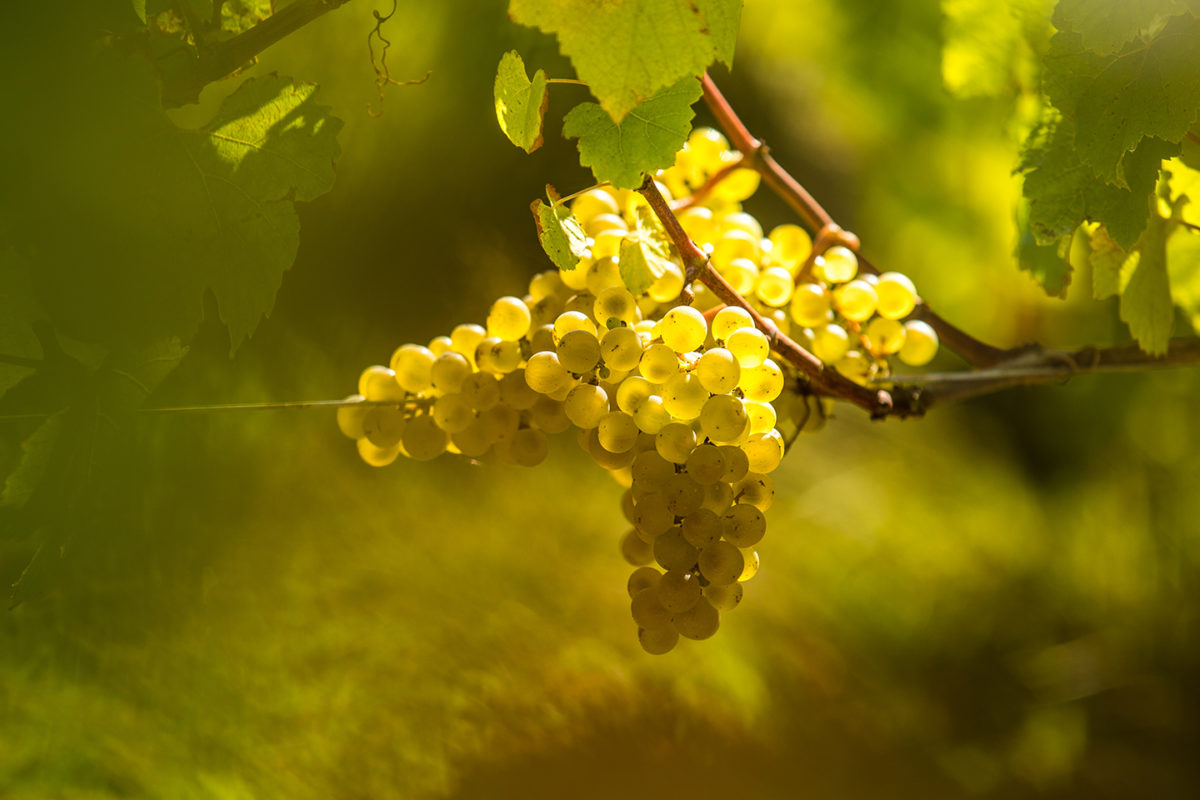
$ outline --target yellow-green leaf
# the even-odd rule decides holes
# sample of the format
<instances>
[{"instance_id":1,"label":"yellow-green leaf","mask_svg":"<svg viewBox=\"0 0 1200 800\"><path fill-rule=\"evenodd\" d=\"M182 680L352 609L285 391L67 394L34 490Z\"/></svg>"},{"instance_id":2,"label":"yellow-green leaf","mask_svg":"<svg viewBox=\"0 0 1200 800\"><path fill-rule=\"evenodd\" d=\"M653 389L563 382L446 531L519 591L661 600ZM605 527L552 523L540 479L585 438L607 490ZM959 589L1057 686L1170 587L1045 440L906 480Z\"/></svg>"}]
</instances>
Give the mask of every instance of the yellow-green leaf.
<instances>
[{"instance_id":1,"label":"yellow-green leaf","mask_svg":"<svg viewBox=\"0 0 1200 800\"><path fill-rule=\"evenodd\" d=\"M664 233L649 209L643 207L638 209L635 228L623 239L619 253L619 266L621 277L630 292L636 295L643 292L665 273L672 263L669 246Z\"/></svg>"},{"instance_id":2,"label":"yellow-green leaf","mask_svg":"<svg viewBox=\"0 0 1200 800\"><path fill-rule=\"evenodd\" d=\"M509 51L502 56L494 83L495 110L501 129L512 143L529 153L539 148L543 142L542 132L544 116L548 103L546 74L540 69L535 72L532 81L528 78L523 59L516 51Z\"/></svg>"},{"instance_id":3,"label":"yellow-green leaf","mask_svg":"<svg viewBox=\"0 0 1200 800\"><path fill-rule=\"evenodd\" d=\"M531 205L540 243L551 261L561 270L571 270L576 268L580 258L587 254L587 239L578 220L573 216L568 208L562 205L547 205L537 198Z\"/></svg>"},{"instance_id":4,"label":"yellow-green leaf","mask_svg":"<svg viewBox=\"0 0 1200 800\"><path fill-rule=\"evenodd\" d=\"M1155 215L1139 242L1137 250L1129 256L1130 266L1124 267L1132 271L1121 295L1120 317L1129 327L1131 333L1142 350L1151 355L1161 355L1166 353L1173 325L1174 314L1166 260L1166 237L1169 221Z\"/></svg>"}]
</instances>

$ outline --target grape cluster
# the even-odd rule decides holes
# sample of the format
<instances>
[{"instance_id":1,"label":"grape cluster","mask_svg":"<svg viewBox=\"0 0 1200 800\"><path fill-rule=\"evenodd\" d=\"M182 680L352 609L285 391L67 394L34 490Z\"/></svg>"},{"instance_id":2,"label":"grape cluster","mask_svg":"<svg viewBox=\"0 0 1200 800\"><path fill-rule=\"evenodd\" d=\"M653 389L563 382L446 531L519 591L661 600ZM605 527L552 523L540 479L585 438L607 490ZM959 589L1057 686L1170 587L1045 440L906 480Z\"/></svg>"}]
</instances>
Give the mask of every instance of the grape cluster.
<instances>
[{"instance_id":1,"label":"grape cluster","mask_svg":"<svg viewBox=\"0 0 1200 800\"><path fill-rule=\"evenodd\" d=\"M338 409L338 424L368 464L383 467L402 454L421 461L448 452L526 466L537 465L547 455L547 436L575 426L581 447L626 487L622 508L631 528L621 541L621 552L635 570L627 583L640 642L649 653L666 653L683 637L703 640L716 633L721 613L739 605L745 583L759 570L758 544L766 531L764 513L775 498L771 477L787 449L783 430L810 431L822 426L827 409L790 367L773 360L768 339L743 307L726 307L699 284L692 305L679 303L685 276L678 263L668 263L644 292L630 292L618 258L626 238L645 236L646 200L636 192L600 187L583 192L571 202L571 211L588 238L588 251L574 269L535 274L524 297L502 297L493 304L484 325L464 324L424 345L406 344L395 350L388 365L369 366L361 375L354 403ZM716 269L761 313L854 381L887 374L887 355L916 365L930 360L937 345L932 330L919 321L903 321L916 304L912 283L899 274L860 275L852 251L834 247L814 257L810 236L797 225L780 225L767 236L740 204L756 191L760 177L749 169L731 168L691 203L684 200L737 157L717 132L702 128L693 133L672 167L656 176L664 195L684 202L678 216L689 236L708 253Z\"/></svg>"}]
</instances>

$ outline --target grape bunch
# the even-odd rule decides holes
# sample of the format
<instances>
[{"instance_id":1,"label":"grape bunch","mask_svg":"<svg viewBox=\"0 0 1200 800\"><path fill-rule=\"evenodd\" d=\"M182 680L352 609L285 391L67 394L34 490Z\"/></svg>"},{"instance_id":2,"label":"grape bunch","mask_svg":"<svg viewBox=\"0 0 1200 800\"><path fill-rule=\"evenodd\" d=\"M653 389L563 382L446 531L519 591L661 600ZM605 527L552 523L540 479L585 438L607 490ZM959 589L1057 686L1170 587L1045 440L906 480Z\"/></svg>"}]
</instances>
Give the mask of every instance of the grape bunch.
<instances>
[{"instance_id":1,"label":"grape bunch","mask_svg":"<svg viewBox=\"0 0 1200 800\"><path fill-rule=\"evenodd\" d=\"M338 412L338 425L369 465L385 466L401 455L422 461L446 453L532 467L547 456L547 436L575 427L580 445L626 489L621 506L630 526L619 548L634 570L627 585L642 648L657 655L673 649L679 638L705 639L717 632L721 613L736 607L760 564L757 550L775 490L771 477L795 433L819 429L827 414L826 400L811 394L802 375L772 357L770 341L745 308L725 305L698 283L691 304L681 302L686 278L676 256L665 263L643 291L631 292L621 269L622 244L647 234L647 203L639 193L599 186L576 195L569 208L586 236L587 251L575 268L535 274L524 297L503 297L493 303L484 325L464 324L424 345L402 344L387 364L368 367L360 377L357 393ZM656 175L661 191L677 205L680 223L752 308L856 382L888 375L888 355L918 366L933 357L938 340L925 323L904 319L916 305L913 283L898 273L860 275L854 252L837 246L813 255L811 237L797 225L780 225L767 234L740 205L758 189L757 172L729 166L737 157L717 131L697 129L672 166ZM662 251L677 255L659 228Z\"/></svg>"}]
</instances>

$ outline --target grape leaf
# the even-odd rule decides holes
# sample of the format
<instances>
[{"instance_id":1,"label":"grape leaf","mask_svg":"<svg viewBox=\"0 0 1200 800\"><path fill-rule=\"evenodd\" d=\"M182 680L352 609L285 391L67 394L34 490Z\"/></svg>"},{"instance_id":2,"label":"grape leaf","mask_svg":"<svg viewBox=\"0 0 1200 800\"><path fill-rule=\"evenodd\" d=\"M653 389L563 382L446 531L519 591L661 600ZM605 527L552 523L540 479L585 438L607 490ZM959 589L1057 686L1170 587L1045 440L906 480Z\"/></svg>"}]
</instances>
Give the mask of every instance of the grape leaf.
<instances>
[{"instance_id":1,"label":"grape leaf","mask_svg":"<svg viewBox=\"0 0 1200 800\"><path fill-rule=\"evenodd\" d=\"M1101 55L1107 55L1117 52L1124 45L1155 25L1164 18L1187 12L1185 8L1174 0L1059 0L1052 15L1052 22L1058 30L1079 33L1081 45L1088 50Z\"/></svg>"},{"instance_id":2,"label":"grape leaf","mask_svg":"<svg viewBox=\"0 0 1200 800\"><path fill-rule=\"evenodd\" d=\"M131 0L131 4L135 13L141 21L141 22L146 23L147 19L146 14L146 0Z\"/></svg>"},{"instance_id":3,"label":"grape leaf","mask_svg":"<svg viewBox=\"0 0 1200 800\"><path fill-rule=\"evenodd\" d=\"M1122 268L1130 270L1129 278L1121 294L1120 317L1129 327L1131 333L1142 350L1151 355L1166 354L1174 319L1174 314L1166 261L1166 238L1169 221L1155 214L1139 242L1136 250L1130 254L1128 265Z\"/></svg>"},{"instance_id":4,"label":"grape leaf","mask_svg":"<svg viewBox=\"0 0 1200 800\"><path fill-rule=\"evenodd\" d=\"M1049 295L1064 297L1071 280L1071 269L1068 257L1070 248L1071 236L1066 235L1057 240L1044 244L1038 242L1028 225L1022 225L1016 252L1019 267L1030 273Z\"/></svg>"},{"instance_id":5,"label":"grape leaf","mask_svg":"<svg viewBox=\"0 0 1200 800\"><path fill-rule=\"evenodd\" d=\"M672 264L670 247L665 234L652 212L647 207L639 207L635 227L622 241L618 259L620 274L624 283L631 293L637 295L648 289Z\"/></svg>"},{"instance_id":6,"label":"grape leaf","mask_svg":"<svg viewBox=\"0 0 1200 800\"><path fill-rule=\"evenodd\" d=\"M535 199L531 205L540 243L550 260L561 270L571 270L576 268L580 258L587 254L587 238L579 222L564 205L553 206L543 203L541 199Z\"/></svg>"},{"instance_id":7,"label":"grape leaf","mask_svg":"<svg viewBox=\"0 0 1200 800\"><path fill-rule=\"evenodd\" d=\"M689 77L657 93L636 107L617 125L598 104L586 102L576 106L564 118L563 135L569 138L578 138L581 164L591 168L598 182L609 182L619 188L636 188L641 184L643 174L673 165L676 151L682 147L689 133L694 112L691 107L700 97L701 87L698 81Z\"/></svg>"},{"instance_id":8,"label":"grape leaf","mask_svg":"<svg viewBox=\"0 0 1200 800\"><path fill-rule=\"evenodd\" d=\"M1158 35L1146 42L1138 42L1113 55L1101 56L1085 51L1080 34L1060 32L1053 37L1046 59L1045 89L1054 105L1075 123L1074 143L1080 159L1108 184L1128 186L1123 164L1127 153L1135 149L1144 137L1155 137L1168 142L1179 142L1195 120L1200 106L1200 20L1188 14L1171 18Z\"/></svg>"},{"instance_id":9,"label":"grape leaf","mask_svg":"<svg viewBox=\"0 0 1200 800\"><path fill-rule=\"evenodd\" d=\"M579 78L588 84L599 105L618 123L637 105L663 87L674 84L684 77L700 75L716 56L730 62L742 0L637 0L511 0L508 13L515 21L557 35L561 52L570 58Z\"/></svg>"},{"instance_id":10,"label":"grape leaf","mask_svg":"<svg viewBox=\"0 0 1200 800\"><path fill-rule=\"evenodd\" d=\"M1168 238L1167 245L1168 269L1172 300L1187 314L1194 331L1200 331L1200 233L1184 229L1175 232Z\"/></svg>"},{"instance_id":11,"label":"grape leaf","mask_svg":"<svg viewBox=\"0 0 1200 800\"><path fill-rule=\"evenodd\" d=\"M494 85L494 96L497 119L504 133L512 143L529 153L539 148L543 142L542 132L544 116L548 103L546 76L543 70L536 70L532 81L528 79L523 59L516 51L509 51L503 55L499 64Z\"/></svg>"},{"instance_id":12,"label":"grape leaf","mask_svg":"<svg viewBox=\"0 0 1200 800\"><path fill-rule=\"evenodd\" d=\"M1091 232L1089 238L1090 251L1089 262L1092 270L1094 299L1101 300L1120 294L1125 282L1122 278L1122 267L1126 262L1127 254L1107 233L1102 226ZM1123 277L1127 280L1128 274Z\"/></svg>"},{"instance_id":13,"label":"grape leaf","mask_svg":"<svg viewBox=\"0 0 1200 800\"><path fill-rule=\"evenodd\" d=\"M1191 225L1200 226L1200 170L1191 169L1180 159L1172 159L1164 166L1164 172L1169 176L1168 181L1172 207L1176 216Z\"/></svg>"},{"instance_id":14,"label":"grape leaf","mask_svg":"<svg viewBox=\"0 0 1200 800\"><path fill-rule=\"evenodd\" d=\"M3 491L0 495L0 506L11 508L21 508L26 504L45 475L48 467L51 454L61 431L63 411L59 411L48 418L28 437L21 444L22 455L19 461L6 478ZM15 531L7 529L4 533L11 538Z\"/></svg>"}]
</instances>

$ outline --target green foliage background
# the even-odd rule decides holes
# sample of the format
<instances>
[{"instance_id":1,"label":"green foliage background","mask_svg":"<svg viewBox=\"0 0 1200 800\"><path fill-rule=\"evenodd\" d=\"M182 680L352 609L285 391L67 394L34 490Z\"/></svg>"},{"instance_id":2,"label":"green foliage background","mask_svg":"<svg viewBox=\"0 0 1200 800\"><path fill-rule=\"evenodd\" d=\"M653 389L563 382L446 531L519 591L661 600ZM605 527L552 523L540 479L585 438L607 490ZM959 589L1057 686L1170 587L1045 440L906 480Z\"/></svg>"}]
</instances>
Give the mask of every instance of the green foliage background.
<instances>
[{"instance_id":1,"label":"green foliage background","mask_svg":"<svg viewBox=\"0 0 1200 800\"><path fill-rule=\"evenodd\" d=\"M1197 786L1200 564L1200 426L1194 414L1200 379L1194 370L1096 378L939 409L922 421L873 424L844 408L820 435L802 439L779 472L760 574L716 638L655 659L641 653L627 617L618 490L567 437L537 471L476 467L453 459L367 468L325 413L305 411L135 418L114 460L109 498L66 530L53 581L0 619L0 798L585 797L742 794L749 797L1192 797ZM232 357L219 294L207 294L190 351L147 401L155 405L334 397L350 392L362 366L484 314L492 297L514 293L545 266L527 208L548 181L567 192L592 182L552 120L543 148L526 157L498 132L490 99L496 62L510 48L552 77L569 74L552 38L507 22L504 2L404 3L386 28L395 78L434 74L425 85L389 89L381 114L365 45L372 4L354 1L270 49L250 72L319 83L317 99L343 120L334 189L299 205L299 249L269 316ZM733 74L714 73L746 122L883 264L909 273L936 309L991 342L1073 345L1125 339L1115 300L1092 302L1086 264L1058 301L1013 268L1017 158L1028 78L990 4L813 0L746 4ZM93 217L72 210L127 199L137 187L104 166L111 142L96 135L121 108L102 95L86 113L62 100L80 95L89 77L51 69L62 22L35 28L3 67L3 81L43 116L6 125L0 146L38 155L0 191L0 233L30 215L29 195L58 217L61 282L97 314L156 320L162 266L129 273L129 254L146 250L113 226L108 249L77 252ZM197 128L212 118L237 81L212 86L173 120ZM29 539L0 540L0 571L13 580L31 555ZM559 120L585 90L556 86L547 119ZM764 196L750 204L766 225L788 220L783 206ZM0 454L6 468L21 461L20 436L4 433ZM66 159L34 131L56 131L79 148ZM63 163L95 167L64 176Z\"/></svg>"}]
</instances>

